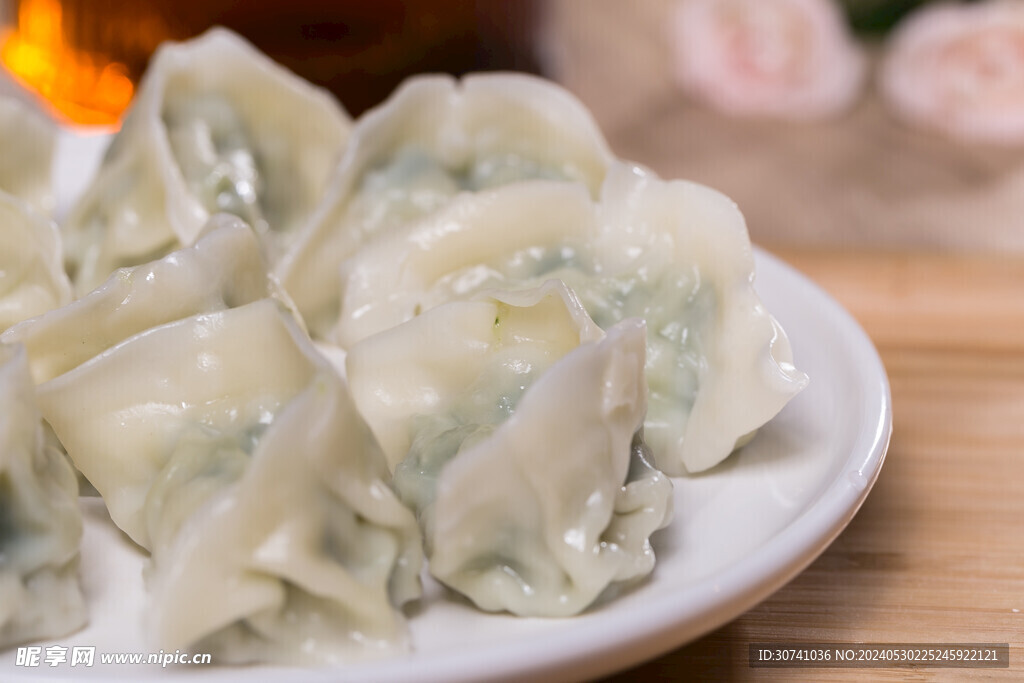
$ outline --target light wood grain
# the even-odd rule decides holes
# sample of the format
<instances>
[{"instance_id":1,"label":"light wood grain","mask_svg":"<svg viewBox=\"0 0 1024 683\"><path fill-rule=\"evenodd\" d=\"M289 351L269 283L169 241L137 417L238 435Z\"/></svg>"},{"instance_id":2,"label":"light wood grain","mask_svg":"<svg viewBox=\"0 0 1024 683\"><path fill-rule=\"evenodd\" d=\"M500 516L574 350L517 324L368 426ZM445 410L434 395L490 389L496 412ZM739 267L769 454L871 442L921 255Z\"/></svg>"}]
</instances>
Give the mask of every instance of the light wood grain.
<instances>
[{"instance_id":1,"label":"light wood grain","mask_svg":"<svg viewBox=\"0 0 1024 683\"><path fill-rule=\"evenodd\" d=\"M857 317L878 346L892 384L895 434L878 482L854 520L817 561L773 597L709 636L620 676L616 680L961 680L969 676L1015 680L1024 679L1024 258L868 252L855 253L785 250L775 252L823 286ZM844 642L1011 642L1010 670L929 669L925 670L750 669L747 646L754 641L818 641Z\"/></svg>"},{"instance_id":2,"label":"light wood grain","mask_svg":"<svg viewBox=\"0 0 1024 683\"><path fill-rule=\"evenodd\" d=\"M943 350L968 352L1010 352L1003 362L1013 362L1015 354L1024 353L1024 259L1020 256L906 252L783 251L809 277L820 283L854 313L878 346L888 349Z\"/></svg>"}]
</instances>

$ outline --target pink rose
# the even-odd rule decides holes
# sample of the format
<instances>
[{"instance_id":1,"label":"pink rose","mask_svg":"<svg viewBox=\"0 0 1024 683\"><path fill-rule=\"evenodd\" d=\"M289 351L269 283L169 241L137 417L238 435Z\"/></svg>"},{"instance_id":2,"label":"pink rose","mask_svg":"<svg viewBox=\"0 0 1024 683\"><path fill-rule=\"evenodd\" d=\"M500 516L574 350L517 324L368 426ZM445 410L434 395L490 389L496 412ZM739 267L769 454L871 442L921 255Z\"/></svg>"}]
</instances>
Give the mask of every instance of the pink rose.
<instances>
[{"instance_id":1,"label":"pink rose","mask_svg":"<svg viewBox=\"0 0 1024 683\"><path fill-rule=\"evenodd\" d=\"M813 119L835 114L847 108L860 93L866 74L867 58L849 34L842 13L831 0L680 0L669 29L677 80L689 93L728 114L796 119Z\"/></svg>"},{"instance_id":2,"label":"pink rose","mask_svg":"<svg viewBox=\"0 0 1024 683\"><path fill-rule=\"evenodd\" d=\"M988 142L1024 142L1024 3L1017 0L998 0L965 5L946 4L926 7L907 17L892 36L880 75L880 85L883 95L898 115L907 120L960 138Z\"/></svg>"}]
</instances>

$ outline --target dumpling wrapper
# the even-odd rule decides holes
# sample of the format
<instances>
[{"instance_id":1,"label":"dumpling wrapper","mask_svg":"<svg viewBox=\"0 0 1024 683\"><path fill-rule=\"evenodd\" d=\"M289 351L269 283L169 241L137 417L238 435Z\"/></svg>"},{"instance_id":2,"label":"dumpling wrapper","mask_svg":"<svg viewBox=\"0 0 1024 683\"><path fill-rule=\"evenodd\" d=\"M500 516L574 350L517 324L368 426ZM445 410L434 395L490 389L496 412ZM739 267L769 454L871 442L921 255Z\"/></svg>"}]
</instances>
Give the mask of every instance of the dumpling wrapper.
<instances>
[{"instance_id":1,"label":"dumpling wrapper","mask_svg":"<svg viewBox=\"0 0 1024 683\"><path fill-rule=\"evenodd\" d=\"M322 197L348 136L351 121L329 93L309 84L269 59L240 37L224 29L213 29L192 41L162 44L152 59L122 127L108 149L98 172L63 226L68 268L79 295L96 287L116 268L144 263L193 243L211 214L226 212L241 216L261 234L271 259L282 250L297 226L304 223Z\"/></svg>"},{"instance_id":2,"label":"dumpling wrapper","mask_svg":"<svg viewBox=\"0 0 1024 683\"><path fill-rule=\"evenodd\" d=\"M86 607L77 576L79 553L83 524L78 502L78 487L74 471L64 456L45 442L40 415L36 407L35 391L23 347L0 344L0 649L19 643L64 636L82 627L87 621Z\"/></svg>"},{"instance_id":3,"label":"dumpling wrapper","mask_svg":"<svg viewBox=\"0 0 1024 683\"><path fill-rule=\"evenodd\" d=\"M464 299L485 288L530 287L550 278L563 279L577 294L591 316L604 328L633 315L648 322L647 377L651 392L644 433L660 468L671 474L700 471L717 464L774 415L807 384L807 377L793 366L792 351L784 331L762 305L754 289L754 258L742 214L727 197L706 187L686 181L664 181L640 167L618 162L612 168L595 203L583 187L537 180L455 198L444 210L413 224L380 236L346 261L340 269L342 304L333 339L345 348L447 301Z\"/></svg>"},{"instance_id":4,"label":"dumpling wrapper","mask_svg":"<svg viewBox=\"0 0 1024 683\"><path fill-rule=\"evenodd\" d=\"M0 334L16 323L68 303L71 298L70 284L62 266L60 236L56 225L22 200L0 191Z\"/></svg>"},{"instance_id":5,"label":"dumpling wrapper","mask_svg":"<svg viewBox=\"0 0 1024 683\"><path fill-rule=\"evenodd\" d=\"M387 468L376 441L353 407L344 383L279 302L265 300L180 320L137 334L38 388L40 408L76 465L103 496L114 522L151 553L148 577L153 597L155 644L167 651L188 648L213 653L217 661L331 664L388 653L408 646L404 619L396 607L420 594L421 539L414 519L386 485Z\"/></svg>"},{"instance_id":6,"label":"dumpling wrapper","mask_svg":"<svg viewBox=\"0 0 1024 683\"><path fill-rule=\"evenodd\" d=\"M359 118L325 200L275 270L317 339L327 336L338 315L338 266L368 238L437 211L460 194L537 178L578 182L596 194L614 157L587 109L569 92L546 80L522 74L483 74L456 80L447 76L422 76L408 79L384 104Z\"/></svg>"},{"instance_id":7,"label":"dumpling wrapper","mask_svg":"<svg viewBox=\"0 0 1024 683\"><path fill-rule=\"evenodd\" d=\"M614 584L647 576L655 564L648 537L671 518L671 482L651 466L638 436L646 406L643 322L634 319L614 326L606 336L591 322L570 290L554 280L535 290L523 292L489 292L475 300L446 303L408 322L365 340L351 349L345 362L357 405L382 442L395 471L395 485L404 501L416 510L423 525L431 574L484 609L534 616L568 616L582 611Z\"/></svg>"},{"instance_id":8,"label":"dumpling wrapper","mask_svg":"<svg viewBox=\"0 0 1024 683\"><path fill-rule=\"evenodd\" d=\"M345 357L345 370L357 405L376 435L392 470L407 457L415 431L412 421L417 416L443 413L464 397L481 397L480 410L494 409L488 421L495 424L507 416L527 384L562 356L581 344L598 340L605 334L592 322L573 292L555 280L529 292L484 292L478 300L441 306L420 317L376 335L353 348Z\"/></svg>"},{"instance_id":9,"label":"dumpling wrapper","mask_svg":"<svg viewBox=\"0 0 1024 683\"><path fill-rule=\"evenodd\" d=\"M34 110L27 104L13 97L0 96L0 147L4 151L0 158L0 190L22 199L44 214L51 215L56 207L53 187L53 165L57 133L57 126L43 114Z\"/></svg>"},{"instance_id":10,"label":"dumpling wrapper","mask_svg":"<svg viewBox=\"0 0 1024 683\"><path fill-rule=\"evenodd\" d=\"M0 336L0 341L23 344L27 347L33 376L37 383L45 382L76 367L114 345L150 328L194 315L242 305L270 296L279 296L275 283L269 278L258 240L252 230L239 219L228 215L219 215L212 218L197 243L151 263L118 270L100 287L71 304L15 326Z\"/></svg>"},{"instance_id":11,"label":"dumpling wrapper","mask_svg":"<svg viewBox=\"0 0 1024 683\"><path fill-rule=\"evenodd\" d=\"M646 389L643 379L644 335L643 323L632 318L609 329L606 339L577 348L556 364L526 391L514 414L487 438L463 449L439 477L428 537L431 573L487 610L507 610L518 615L567 616L581 612L611 587L649 575L656 562L649 535L671 522L672 485L668 477L653 468L646 446L633 435L642 426Z\"/></svg>"}]
</instances>

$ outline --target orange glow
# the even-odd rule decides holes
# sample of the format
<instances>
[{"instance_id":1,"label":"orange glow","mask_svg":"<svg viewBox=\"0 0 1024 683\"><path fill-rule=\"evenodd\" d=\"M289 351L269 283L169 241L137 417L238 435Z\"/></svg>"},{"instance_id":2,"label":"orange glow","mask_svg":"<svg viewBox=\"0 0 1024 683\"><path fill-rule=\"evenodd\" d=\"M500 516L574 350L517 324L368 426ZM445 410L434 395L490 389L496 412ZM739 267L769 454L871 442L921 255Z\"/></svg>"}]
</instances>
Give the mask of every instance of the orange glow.
<instances>
[{"instance_id":1,"label":"orange glow","mask_svg":"<svg viewBox=\"0 0 1024 683\"><path fill-rule=\"evenodd\" d=\"M74 49L66 42L62 25L62 9L59 0L21 0L18 11L17 28L3 36L0 59L18 81L44 98L58 116L72 123L91 125L117 126L121 115L130 103L134 87L125 65L107 61Z\"/></svg>"}]
</instances>

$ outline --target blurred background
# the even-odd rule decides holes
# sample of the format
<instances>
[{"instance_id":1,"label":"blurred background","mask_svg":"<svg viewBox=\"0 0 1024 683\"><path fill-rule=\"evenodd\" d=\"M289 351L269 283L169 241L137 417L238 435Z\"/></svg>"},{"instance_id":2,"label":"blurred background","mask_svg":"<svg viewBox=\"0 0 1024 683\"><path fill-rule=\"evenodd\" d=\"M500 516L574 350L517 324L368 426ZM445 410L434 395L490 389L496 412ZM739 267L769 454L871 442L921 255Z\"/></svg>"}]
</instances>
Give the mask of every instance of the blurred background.
<instances>
[{"instance_id":1,"label":"blurred background","mask_svg":"<svg viewBox=\"0 0 1024 683\"><path fill-rule=\"evenodd\" d=\"M922 4L897 0L850 0L840 5L853 37L868 59L865 80L857 97L843 110L816 120L781 120L769 117L728 115L681 91L673 75L672 14L678 3L668 0L622 3L615 0L567 1L551 5L548 71L589 105L618 154L647 164L664 176L698 180L724 192L740 204L755 242L794 244L812 247L866 247L988 250L994 249L1024 250L1024 147L1018 141L1004 144L963 140L903 121L885 104L877 81L887 48L900 23ZM1024 105L1024 60L1020 54L1013 66L1015 98ZM1024 107L1015 113L1024 122ZM1024 49L1023 32L1016 47Z\"/></svg>"},{"instance_id":2,"label":"blurred background","mask_svg":"<svg viewBox=\"0 0 1024 683\"><path fill-rule=\"evenodd\" d=\"M878 86L880 65L900 24L924 4L919 0L823 0L809 5L835 5L847 36L822 33L824 44L849 39L868 62L855 96L840 110L814 117L729 112L679 83L679 47L689 40L679 18L680 0L649 0L631 4L616 0L419 0L334 1L286 0L135 2L128 0L3 0L0 52L6 75L5 91L32 92L56 118L75 126L116 126L153 51L163 39L186 39L217 23L238 31L279 62L335 93L353 116L384 99L403 78L416 73L511 69L540 73L560 82L580 97L591 110L618 155L648 165L664 176L693 179L721 190L740 203L755 242L812 246L1024 250L1024 146L968 140L909 123L886 104ZM772 42L785 35L777 16L743 16L758 3L709 0L735 13L728 38L752 55L756 68L793 56ZM1024 33L1020 34L1016 70L1018 97L1024 103ZM809 39L798 32L793 45Z\"/></svg>"}]
</instances>

